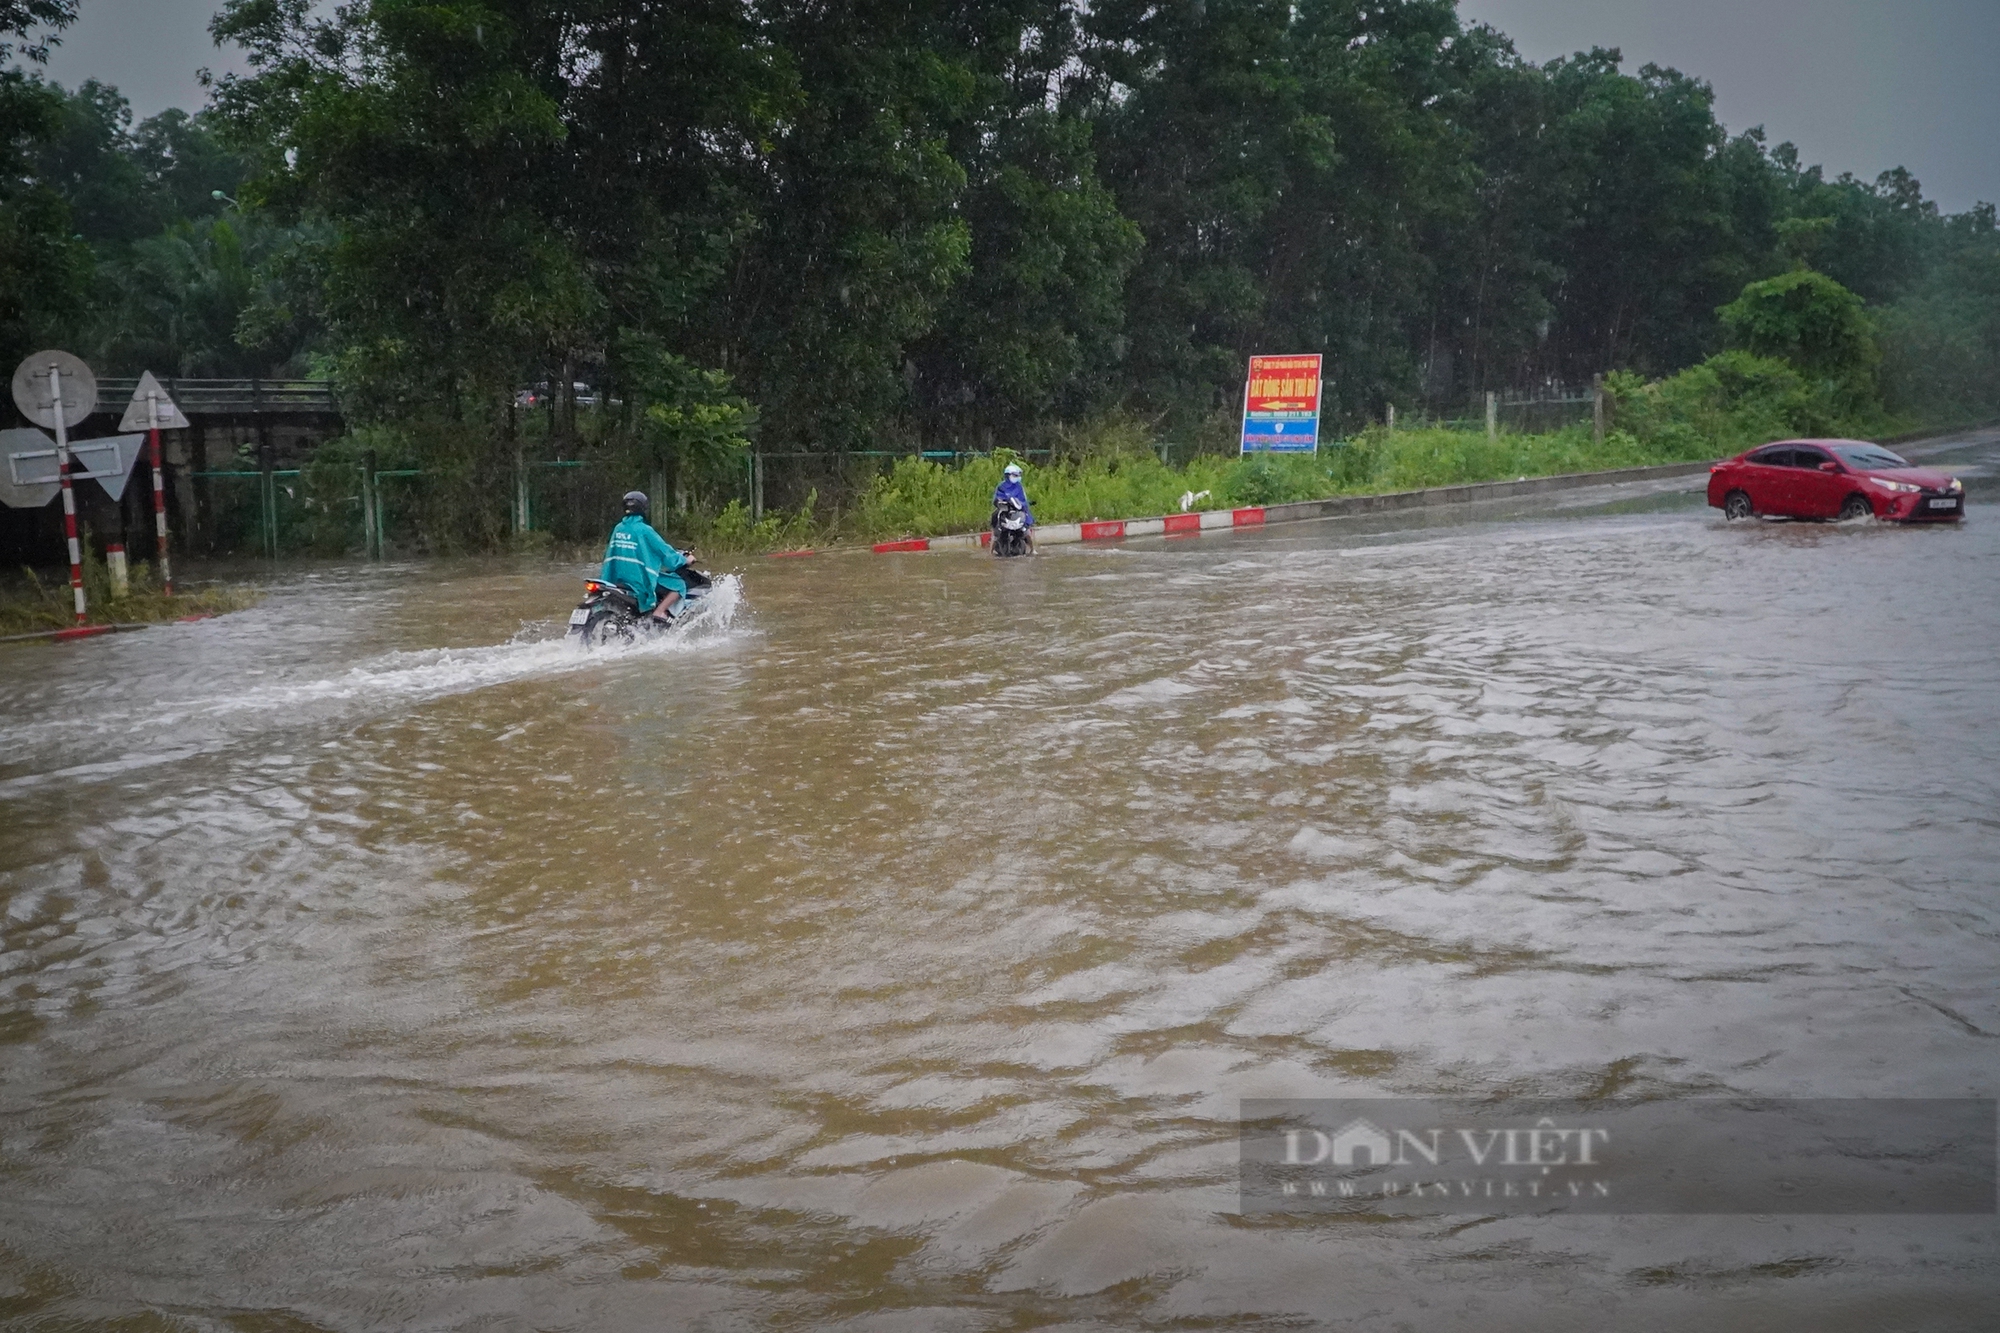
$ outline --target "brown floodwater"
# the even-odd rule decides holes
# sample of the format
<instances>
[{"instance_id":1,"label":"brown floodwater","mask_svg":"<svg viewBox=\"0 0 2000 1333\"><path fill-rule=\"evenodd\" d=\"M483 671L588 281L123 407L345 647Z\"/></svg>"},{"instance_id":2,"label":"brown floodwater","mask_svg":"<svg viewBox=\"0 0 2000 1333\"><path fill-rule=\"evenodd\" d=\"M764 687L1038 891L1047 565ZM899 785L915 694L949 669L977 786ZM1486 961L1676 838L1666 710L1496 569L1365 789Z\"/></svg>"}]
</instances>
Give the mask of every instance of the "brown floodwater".
<instances>
[{"instance_id":1,"label":"brown floodwater","mask_svg":"<svg viewBox=\"0 0 2000 1333\"><path fill-rule=\"evenodd\" d=\"M1993 1096L2000 1091L2000 538L1990 434L1945 451L1976 499L1961 529L1724 522L1678 482L1453 513L1051 551L1004 565L970 553L743 562L715 613L676 642L590 656L553 641L581 571L531 562L284 568L257 610L75 645L0 648L0 1321L31 1329L1523 1329L1986 1329L2000 1296L1994 1217L1247 1217L1238 1214L1236 1108L1249 1096Z\"/></svg>"}]
</instances>

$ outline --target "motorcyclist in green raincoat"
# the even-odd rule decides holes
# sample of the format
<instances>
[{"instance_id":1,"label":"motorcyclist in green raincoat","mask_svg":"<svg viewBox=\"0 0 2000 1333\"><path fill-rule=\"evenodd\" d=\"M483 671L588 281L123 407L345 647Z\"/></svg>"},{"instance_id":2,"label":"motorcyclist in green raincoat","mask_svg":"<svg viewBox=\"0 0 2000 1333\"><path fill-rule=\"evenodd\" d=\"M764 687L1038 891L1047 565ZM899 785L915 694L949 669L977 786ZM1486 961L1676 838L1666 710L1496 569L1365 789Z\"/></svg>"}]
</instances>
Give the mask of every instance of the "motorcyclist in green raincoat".
<instances>
[{"instance_id":1,"label":"motorcyclist in green raincoat","mask_svg":"<svg viewBox=\"0 0 2000 1333\"><path fill-rule=\"evenodd\" d=\"M676 571L691 562L694 553L678 551L647 523L648 499L643 492L633 491L623 497L625 515L612 531L599 579L617 585L636 598L640 611L663 623L670 620L688 587Z\"/></svg>"}]
</instances>

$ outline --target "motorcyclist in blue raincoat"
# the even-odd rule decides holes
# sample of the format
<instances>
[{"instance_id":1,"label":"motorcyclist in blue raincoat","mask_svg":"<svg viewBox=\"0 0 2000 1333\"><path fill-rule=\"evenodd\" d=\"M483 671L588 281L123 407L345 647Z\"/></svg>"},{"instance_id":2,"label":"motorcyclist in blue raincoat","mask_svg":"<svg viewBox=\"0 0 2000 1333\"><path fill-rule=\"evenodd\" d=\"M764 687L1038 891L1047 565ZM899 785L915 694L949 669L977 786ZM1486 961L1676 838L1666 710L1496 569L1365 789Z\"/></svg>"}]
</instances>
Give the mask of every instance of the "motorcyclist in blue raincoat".
<instances>
[{"instance_id":1,"label":"motorcyclist in blue raincoat","mask_svg":"<svg viewBox=\"0 0 2000 1333\"><path fill-rule=\"evenodd\" d=\"M993 501L996 508L1006 501L1010 500L1022 507L1029 536L1030 549L1032 549L1035 520L1022 483L1022 469L1018 464L1009 462L1003 470L1003 480L995 491Z\"/></svg>"},{"instance_id":2,"label":"motorcyclist in blue raincoat","mask_svg":"<svg viewBox=\"0 0 2000 1333\"><path fill-rule=\"evenodd\" d=\"M662 622L669 621L687 589L685 581L675 572L692 561L693 554L678 551L647 523L648 499L643 492L633 491L622 497L625 515L612 531L599 579L623 588L635 598L641 611Z\"/></svg>"}]
</instances>

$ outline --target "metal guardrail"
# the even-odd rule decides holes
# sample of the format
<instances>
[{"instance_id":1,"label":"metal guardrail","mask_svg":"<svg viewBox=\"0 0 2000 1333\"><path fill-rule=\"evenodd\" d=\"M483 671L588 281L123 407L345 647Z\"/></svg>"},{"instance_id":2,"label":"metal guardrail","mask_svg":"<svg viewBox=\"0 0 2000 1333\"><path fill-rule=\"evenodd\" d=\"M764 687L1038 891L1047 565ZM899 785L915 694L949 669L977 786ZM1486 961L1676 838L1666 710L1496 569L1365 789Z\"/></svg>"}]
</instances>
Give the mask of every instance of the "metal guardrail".
<instances>
[{"instance_id":1,"label":"metal guardrail","mask_svg":"<svg viewBox=\"0 0 2000 1333\"><path fill-rule=\"evenodd\" d=\"M332 380L318 379L208 379L160 377L159 382L183 413L189 416L341 415ZM104 377L98 380L98 412L119 413L131 399L139 383L138 377Z\"/></svg>"}]
</instances>

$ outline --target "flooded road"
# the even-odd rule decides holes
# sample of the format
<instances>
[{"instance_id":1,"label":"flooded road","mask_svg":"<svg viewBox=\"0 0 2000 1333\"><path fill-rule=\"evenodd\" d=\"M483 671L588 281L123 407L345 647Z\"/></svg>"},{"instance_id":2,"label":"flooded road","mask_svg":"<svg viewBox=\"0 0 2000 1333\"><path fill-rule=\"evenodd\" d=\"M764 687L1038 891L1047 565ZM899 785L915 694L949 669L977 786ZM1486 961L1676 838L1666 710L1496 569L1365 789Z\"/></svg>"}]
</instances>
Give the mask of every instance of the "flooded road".
<instances>
[{"instance_id":1,"label":"flooded road","mask_svg":"<svg viewBox=\"0 0 2000 1333\"><path fill-rule=\"evenodd\" d=\"M20 1328L297 1329L1395 1329L1986 1328L2000 1293L2000 1231L1989 1217L1464 1217L1400 1220L1239 1217L1235 1112L1246 1096L1991 1096L2000 1091L2000 490L1995 436L1944 454L1974 498L1959 530L1724 522L1678 488L1577 492L1512 507L1054 551L1010 566L956 554L745 562L741 601L680 642L587 658L547 640L579 592L576 571L531 564L294 570L254 612L64 647L0 646L0 1312Z\"/></svg>"}]
</instances>

